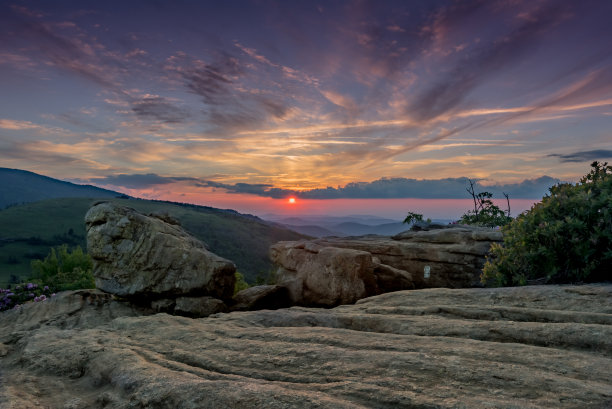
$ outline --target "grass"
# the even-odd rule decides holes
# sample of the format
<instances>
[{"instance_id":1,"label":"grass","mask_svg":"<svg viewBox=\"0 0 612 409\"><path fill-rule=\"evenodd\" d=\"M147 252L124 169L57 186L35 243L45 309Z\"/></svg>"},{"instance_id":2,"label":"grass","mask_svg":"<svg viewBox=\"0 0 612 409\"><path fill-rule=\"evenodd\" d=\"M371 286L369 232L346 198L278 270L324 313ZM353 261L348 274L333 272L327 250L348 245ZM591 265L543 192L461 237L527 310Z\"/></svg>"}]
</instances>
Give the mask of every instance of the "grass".
<instances>
[{"instance_id":1,"label":"grass","mask_svg":"<svg viewBox=\"0 0 612 409\"><path fill-rule=\"evenodd\" d=\"M115 198L109 200L120 205L133 208L142 213L165 212L180 221L182 226L190 233L207 244L211 251L234 262L249 283L254 283L257 275L266 275L273 267L268 257L269 246L277 241L288 240L296 240L306 237L293 231L274 226L255 218L229 211L200 206L144 200ZM86 249L84 215L97 199L83 198L52 199L11 207L0 211L0 286L6 286L11 279L12 274L14 278L25 279L30 275L30 264L32 259L43 258L49 253L50 248L66 243L71 247L78 245Z\"/></svg>"}]
</instances>

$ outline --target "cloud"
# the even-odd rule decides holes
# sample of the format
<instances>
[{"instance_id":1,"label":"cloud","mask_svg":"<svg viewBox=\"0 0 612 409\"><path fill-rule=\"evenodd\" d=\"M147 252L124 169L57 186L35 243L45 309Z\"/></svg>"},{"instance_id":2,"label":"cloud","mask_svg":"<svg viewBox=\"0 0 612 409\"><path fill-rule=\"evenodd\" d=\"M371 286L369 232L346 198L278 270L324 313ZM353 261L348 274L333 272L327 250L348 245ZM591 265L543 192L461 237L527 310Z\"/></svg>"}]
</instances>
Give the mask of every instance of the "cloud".
<instances>
[{"instance_id":1,"label":"cloud","mask_svg":"<svg viewBox=\"0 0 612 409\"><path fill-rule=\"evenodd\" d=\"M0 128L4 129L13 130L41 129L41 126L33 123L29 121L25 121L6 119L0 119Z\"/></svg>"},{"instance_id":2,"label":"cloud","mask_svg":"<svg viewBox=\"0 0 612 409\"><path fill-rule=\"evenodd\" d=\"M190 117L190 113L186 110L176 106L170 102L165 98L157 96L145 96L143 99L132 101L132 110L139 118L158 121L166 123L179 123L184 121Z\"/></svg>"},{"instance_id":3,"label":"cloud","mask_svg":"<svg viewBox=\"0 0 612 409\"><path fill-rule=\"evenodd\" d=\"M278 199L294 196L304 199L387 199L410 198L445 199L462 199L469 198L466 188L469 184L467 177L430 180L422 180L402 178L385 178L370 182L354 182L341 187L330 187L301 191L287 189L275 188L268 184L249 184L245 183L227 184L209 181L198 183L199 186L211 187L224 189L229 193L251 194ZM476 191L488 191L498 198L503 198L503 192L508 193L511 198L540 198L545 195L550 187L560 182L559 179L544 176L536 179L525 180L519 183L509 184L484 185L476 181Z\"/></svg>"},{"instance_id":4,"label":"cloud","mask_svg":"<svg viewBox=\"0 0 612 409\"><path fill-rule=\"evenodd\" d=\"M219 52L214 63L207 63L192 58L183 53L172 58L171 64L166 68L180 75L188 91L202 98L205 107L206 123L216 127L215 132L225 133L264 124L269 120L283 120L287 115L291 106L287 97L280 94L271 88L264 91L252 88L248 83L248 78L251 74L246 64L237 57L227 52ZM261 84L269 80L265 76L256 78Z\"/></svg>"},{"instance_id":5,"label":"cloud","mask_svg":"<svg viewBox=\"0 0 612 409\"><path fill-rule=\"evenodd\" d=\"M30 12L26 9L21 7L13 8L0 12L0 23L6 27L0 33L0 40L21 53L23 49L28 49L33 45L40 55L35 59L43 63L60 68L76 74L105 88L115 89L119 86L116 81L118 62L112 58L110 53L104 53L104 47L92 38L88 38L75 27L77 35L73 32L70 37L59 33L56 26L48 22L41 20L42 15Z\"/></svg>"},{"instance_id":6,"label":"cloud","mask_svg":"<svg viewBox=\"0 0 612 409\"><path fill-rule=\"evenodd\" d=\"M101 178L95 178L87 179L85 182L103 185L107 185L120 186L132 189L136 189L147 188L152 186L161 185L184 181L192 181L197 182L198 178L186 177L166 177L151 173L147 174L120 174L108 176Z\"/></svg>"},{"instance_id":7,"label":"cloud","mask_svg":"<svg viewBox=\"0 0 612 409\"><path fill-rule=\"evenodd\" d=\"M585 162L604 159L612 158L612 150L600 149L598 150L582 151L566 154L551 154L547 157L555 157L559 158L561 162Z\"/></svg>"},{"instance_id":8,"label":"cloud","mask_svg":"<svg viewBox=\"0 0 612 409\"><path fill-rule=\"evenodd\" d=\"M50 169L60 169L68 166L75 172L89 172L93 169L108 169L108 166L90 159L83 158L84 155L74 154L63 149L54 150L52 146L48 143L42 141L37 143L0 144L0 158L5 165L17 168L23 168L23 163L30 164L29 168Z\"/></svg>"},{"instance_id":9,"label":"cloud","mask_svg":"<svg viewBox=\"0 0 612 409\"><path fill-rule=\"evenodd\" d=\"M224 52L221 58L218 62L211 64L206 64L202 67L187 70L183 72L183 76L190 91L202 97L205 103L211 105L216 105L225 103L232 93L231 85L234 81L233 77L241 75L243 71L237 59Z\"/></svg>"},{"instance_id":10,"label":"cloud","mask_svg":"<svg viewBox=\"0 0 612 409\"><path fill-rule=\"evenodd\" d=\"M229 193L250 194L267 197L277 198L281 198L288 194L289 191L282 189L273 188L272 185L266 184L259 184L237 183L232 185L211 181L203 181L197 186L206 187L220 188L225 190Z\"/></svg>"},{"instance_id":11,"label":"cloud","mask_svg":"<svg viewBox=\"0 0 612 409\"><path fill-rule=\"evenodd\" d=\"M469 93L495 73L521 61L521 56L536 45L540 35L566 17L565 7L559 7L555 2L546 7L533 12L530 19L524 21L519 27L509 34L505 33L494 41L484 45L460 59L448 73L418 95L416 99L408 108L406 113L422 121L427 121L443 115L460 105L465 99Z\"/></svg>"},{"instance_id":12,"label":"cloud","mask_svg":"<svg viewBox=\"0 0 612 409\"><path fill-rule=\"evenodd\" d=\"M535 179L527 179L519 183L509 184L497 184L484 186L480 185L478 190L485 190L493 193L494 197L501 198L503 197L503 193L508 193L511 199L514 198L524 198L535 199L543 197L547 193L549 188L563 182L559 179L547 176L543 176Z\"/></svg>"},{"instance_id":13,"label":"cloud","mask_svg":"<svg viewBox=\"0 0 612 409\"><path fill-rule=\"evenodd\" d=\"M4 129L12 131L23 131L27 130L31 132L28 133L33 133L39 135L61 135L66 136L73 135L73 133L66 129L62 128L43 125L27 121L8 119L0 119L0 129Z\"/></svg>"},{"instance_id":14,"label":"cloud","mask_svg":"<svg viewBox=\"0 0 612 409\"><path fill-rule=\"evenodd\" d=\"M431 180L422 180L399 178L380 179L372 182L358 183L349 183L343 187L319 189L298 193L301 197L317 199L332 198L436 198L444 199L457 198L468 198L466 188L468 184L468 177ZM476 186L478 191L491 191L495 196L502 197L502 192L509 193L512 198L537 198L542 197L549 187L560 181L546 176L535 180L526 180L517 184L496 185L484 186L477 182Z\"/></svg>"},{"instance_id":15,"label":"cloud","mask_svg":"<svg viewBox=\"0 0 612 409\"><path fill-rule=\"evenodd\" d=\"M22 55L13 53L0 52L0 65L7 64L11 65L16 68L22 70L27 70L35 68L37 63L27 56Z\"/></svg>"}]
</instances>

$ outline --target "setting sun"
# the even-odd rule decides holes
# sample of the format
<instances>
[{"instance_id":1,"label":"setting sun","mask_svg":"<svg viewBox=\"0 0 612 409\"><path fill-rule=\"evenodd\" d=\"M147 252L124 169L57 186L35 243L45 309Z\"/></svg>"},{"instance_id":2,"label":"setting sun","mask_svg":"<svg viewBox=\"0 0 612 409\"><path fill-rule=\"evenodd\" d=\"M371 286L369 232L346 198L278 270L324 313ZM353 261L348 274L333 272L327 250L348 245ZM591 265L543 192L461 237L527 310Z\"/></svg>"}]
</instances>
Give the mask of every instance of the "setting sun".
<instances>
[{"instance_id":1,"label":"setting sun","mask_svg":"<svg viewBox=\"0 0 612 409\"><path fill-rule=\"evenodd\" d=\"M288 203L292 204L296 203L296 199L293 197L292 197L288 199Z\"/></svg>"}]
</instances>

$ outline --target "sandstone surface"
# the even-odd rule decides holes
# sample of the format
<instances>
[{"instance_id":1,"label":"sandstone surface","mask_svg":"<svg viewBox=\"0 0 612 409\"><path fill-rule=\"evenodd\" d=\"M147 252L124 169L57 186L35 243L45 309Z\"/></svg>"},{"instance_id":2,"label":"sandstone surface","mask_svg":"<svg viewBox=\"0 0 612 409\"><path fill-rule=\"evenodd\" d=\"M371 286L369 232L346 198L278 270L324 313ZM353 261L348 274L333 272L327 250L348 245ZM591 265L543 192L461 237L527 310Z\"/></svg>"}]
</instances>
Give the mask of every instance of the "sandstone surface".
<instances>
[{"instance_id":1,"label":"sandstone surface","mask_svg":"<svg viewBox=\"0 0 612 409\"><path fill-rule=\"evenodd\" d=\"M96 287L106 292L129 298L149 300L175 298L182 296L209 296L224 300L230 299L233 291L235 266L229 261L209 252L204 244L184 231L176 222L166 216L160 215L147 216L125 207L120 207L108 202L102 202L92 207L85 216L87 231L88 253L92 256L94 263L93 273L96 281Z\"/></svg>"},{"instance_id":2,"label":"sandstone surface","mask_svg":"<svg viewBox=\"0 0 612 409\"><path fill-rule=\"evenodd\" d=\"M607 408L612 406L612 284L575 286L540 286L493 289L429 289L389 293L331 309L295 307L273 311L234 312L197 319L162 314L148 315L100 291L66 292L44 302L24 305L21 309L0 313L0 408L7 409L52 408L497 408Z\"/></svg>"}]
</instances>

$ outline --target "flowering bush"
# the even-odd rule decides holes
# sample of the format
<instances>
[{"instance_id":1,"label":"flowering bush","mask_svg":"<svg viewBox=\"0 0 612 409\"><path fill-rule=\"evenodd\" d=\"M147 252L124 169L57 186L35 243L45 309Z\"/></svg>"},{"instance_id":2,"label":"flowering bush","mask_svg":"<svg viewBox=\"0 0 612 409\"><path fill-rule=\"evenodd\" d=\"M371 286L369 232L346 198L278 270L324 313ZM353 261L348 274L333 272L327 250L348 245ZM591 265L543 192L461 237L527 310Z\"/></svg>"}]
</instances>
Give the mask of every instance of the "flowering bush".
<instances>
[{"instance_id":1,"label":"flowering bush","mask_svg":"<svg viewBox=\"0 0 612 409\"><path fill-rule=\"evenodd\" d=\"M33 260L32 265L32 275L29 279L30 282L21 284L13 288L4 289L0 288L0 311L18 307L27 302L41 302L52 296L59 291L94 288L95 284L92 272L92 260L90 256L84 253L80 247L76 247L73 251L68 250L68 246L64 245L52 250L44 260Z\"/></svg>"},{"instance_id":2,"label":"flowering bush","mask_svg":"<svg viewBox=\"0 0 612 409\"><path fill-rule=\"evenodd\" d=\"M42 302L51 297L54 297L55 295L48 286L40 286L35 283L26 283L17 286L13 289L8 289L0 288L0 311L4 311L13 308L17 308L21 305L28 302Z\"/></svg>"}]
</instances>

